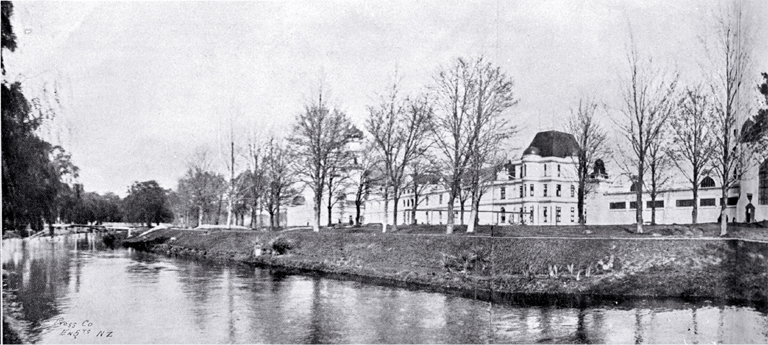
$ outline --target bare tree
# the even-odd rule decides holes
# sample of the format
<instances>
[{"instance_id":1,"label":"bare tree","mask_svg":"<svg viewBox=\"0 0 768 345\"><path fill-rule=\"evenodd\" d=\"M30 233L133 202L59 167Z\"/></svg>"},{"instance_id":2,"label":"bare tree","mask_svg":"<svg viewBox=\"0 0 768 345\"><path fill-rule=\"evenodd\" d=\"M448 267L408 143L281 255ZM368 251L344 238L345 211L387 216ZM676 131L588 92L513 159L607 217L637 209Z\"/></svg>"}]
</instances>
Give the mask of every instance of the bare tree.
<instances>
[{"instance_id":1,"label":"bare tree","mask_svg":"<svg viewBox=\"0 0 768 345\"><path fill-rule=\"evenodd\" d=\"M307 105L304 112L297 115L293 129L293 135L288 139L294 147L296 172L306 185L312 189L314 196L314 219L313 230L319 232L322 201L331 161L334 154L345 149L347 145L353 141L362 137L362 133L351 123L346 114L336 109L329 109L322 97L321 92L317 103Z\"/></svg>"},{"instance_id":2,"label":"bare tree","mask_svg":"<svg viewBox=\"0 0 768 345\"><path fill-rule=\"evenodd\" d=\"M326 187L328 200L326 205L327 209L328 226L331 227L333 225L332 216L333 207L340 203L339 194L345 194L346 189L352 184L350 173L353 168L354 158L353 152L345 151L338 151L331 155L328 166L328 174L326 182Z\"/></svg>"},{"instance_id":3,"label":"bare tree","mask_svg":"<svg viewBox=\"0 0 768 345\"><path fill-rule=\"evenodd\" d=\"M263 199L266 193L268 181L265 175L263 144L259 142L253 136L248 144L248 156L249 166L246 177L248 181L246 184L248 188L245 199L249 205L251 222L249 227L254 228L254 226L261 227L261 211L263 208ZM259 212L259 219L258 223L254 222L257 217L257 209Z\"/></svg>"},{"instance_id":4,"label":"bare tree","mask_svg":"<svg viewBox=\"0 0 768 345\"><path fill-rule=\"evenodd\" d=\"M691 184L693 193L692 223L697 224L699 200L698 195L699 187L704 177L704 173L711 162L714 150L714 140L711 126L713 118L713 111L711 103L707 96L702 93L701 86L686 88L678 104L678 109L671 118L670 129L671 138L668 153L672 161Z\"/></svg>"},{"instance_id":5,"label":"bare tree","mask_svg":"<svg viewBox=\"0 0 768 345\"><path fill-rule=\"evenodd\" d=\"M383 176L380 166L381 161L379 157L376 153L374 143L366 142L362 149L356 153L353 166L354 173L351 176L351 182L355 187L355 217L354 221L357 226L361 226L361 208L368 199L371 189L375 187L382 180Z\"/></svg>"},{"instance_id":6,"label":"bare tree","mask_svg":"<svg viewBox=\"0 0 768 345\"><path fill-rule=\"evenodd\" d=\"M566 126L568 132L572 134L579 146L579 154L577 164L577 178L579 186L577 192L577 208L579 219L579 224L586 224L587 220L584 213L584 205L587 195L591 191L590 188L594 184L589 184L590 177L589 168L598 160L604 160L610 153L606 140L607 136L605 130L600 124L595 117L598 107L597 102L591 99L581 99L579 102L579 108L575 110L571 109L571 115Z\"/></svg>"},{"instance_id":7,"label":"bare tree","mask_svg":"<svg viewBox=\"0 0 768 345\"><path fill-rule=\"evenodd\" d=\"M399 95L398 81L395 81L386 95L381 97L380 105L369 107L369 116L366 123L366 128L370 132L382 162L385 178L383 190L384 208L384 217L382 231L386 233L388 224L388 213L390 190L393 201L393 229L397 230L397 217L398 203L406 177L406 167L415 159L424 153L428 147L428 133L432 110L426 97L410 98L403 98Z\"/></svg>"},{"instance_id":8,"label":"bare tree","mask_svg":"<svg viewBox=\"0 0 768 345\"><path fill-rule=\"evenodd\" d=\"M488 163L484 153L497 149L497 145L513 133L515 129L500 115L516 103L512 91L513 82L498 68L486 61L483 57L470 60L459 58L450 66L439 70L435 76L433 92L436 99L436 109L432 127L437 151L441 154L440 160L445 172L443 180L448 190L448 220L445 233L452 234L454 227L454 202L461 192L462 180L468 176L473 203L471 219L475 219L480 196L479 185L479 177L483 168ZM468 229L473 231L474 220Z\"/></svg>"},{"instance_id":9,"label":"bare tree","mask_svg":"<svg viewBox=\"0 0 768 345\"><path fill-rule=\"evenodd\" d=\"M650 203L651 213L651 224L656 225L656 209L657 205L656 200L661 191L668 183L672 176L669 171L673 164L670 157L667 153L666 148L669 145L666 139L667 131L662 129L656 139L650 143L648 151L648 166L647 170L650 178L649 195L651 199Z\"/></svg>"},{"instance_id":10,"label":"bare tree","mask_svg":"<svg viewBox=\"0 0 768 345\"><path fill-rule=\"evenodd\" d=\"M726 212L728 200L728 190L740 181L750 164L750 151L745 142L741 128L749 115L749 98L745 89L748 85L751 64L753 40L745 13L741 3L737 3L714 14L715 32L711 46L705 41L705 46L711 65L707 70L711 72L709 76L709 85L713 98L715 119L712 124L715 141L715 152L713 160L713 168L721 183L721 236L725 236L727 232Z\"/></svg>"},{"instance_id":11,"label":"bare tree","mask_svg":"<svg viewBox=\"0 0 768 345\"><path fill-rule=\"evenodd\" d=\"M263 163L267 185L267 191L265 203L266 209L270 216L270 228L280 228L280 208L299 193L293 187L296 182L294 178L295 175L291 169L291 164L292 156L286 147L277 139L271 138L266 146L266 150Z\"/></svg>"},{"instance_id":12,"label":"bare tree","mask_svg":"<svg viewBox=\"0 0 768 345\"><path fill-rule=\"evenodd\" d=\"M407 186L412 192L413 196L413 201L411 215L412 224L417 225L417 219L416 221L418 207L424 200L423 193L429 188L439 183L438 168L432 162L433 158L429 156L425 155L414 160L410 163L408 168L410 176L409 182Z\"/></svg>"},{"instance_id":13,"label":"bare tree","mask_svg":"<svg viewBox=\"0 0 768 345\"><path fill-rule=\"evenodd\" d=\"M664 74L653 68L651 59L645 60L640 58L633 41L628 55L629 69L629 78L623 82L621 114L618 119L614 121L629 147L628 152L620 148L620 151L630 163L626 167L631 171L630 175L636 185L636 219L637 233L643 233L643 184L650 147L659 139L659 134L667 122L673 111L674 95L678 77L676 75L670 79Z\"/></svg>"}]
</instances>

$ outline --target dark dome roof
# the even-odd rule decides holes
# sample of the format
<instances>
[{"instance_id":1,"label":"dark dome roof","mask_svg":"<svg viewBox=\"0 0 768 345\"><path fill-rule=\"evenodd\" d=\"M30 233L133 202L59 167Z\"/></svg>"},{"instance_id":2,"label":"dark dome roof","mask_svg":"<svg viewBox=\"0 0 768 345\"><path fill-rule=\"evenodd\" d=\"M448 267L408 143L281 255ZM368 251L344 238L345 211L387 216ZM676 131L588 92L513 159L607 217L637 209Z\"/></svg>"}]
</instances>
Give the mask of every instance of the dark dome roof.
<instances>
[{"instance_id":1,"label":"dark dome roof","mask_svg":"<svg viewBox=\"0 0 768 345\"><path fill-rule=\"evenodd\" d=\"M537 147L533 146L531 146L527 148L523 153L524 157L526 155L534 154L532 155L540 155L540 151Z\"/></svg>"},{"instance_id":2,"label":"dark dome roof","mask_svg":"<svg viewBox=\"0 0 768 345\"><path fill-rule=\"evenodd\" d=\"M561 158L578 155L580 149L578 144L573 135L567 133L556 131L546 131L537 133L530 145L523 153L523 155L532 154L537 154L543 157L561 157Z\"/></svg>"}]
</instances>

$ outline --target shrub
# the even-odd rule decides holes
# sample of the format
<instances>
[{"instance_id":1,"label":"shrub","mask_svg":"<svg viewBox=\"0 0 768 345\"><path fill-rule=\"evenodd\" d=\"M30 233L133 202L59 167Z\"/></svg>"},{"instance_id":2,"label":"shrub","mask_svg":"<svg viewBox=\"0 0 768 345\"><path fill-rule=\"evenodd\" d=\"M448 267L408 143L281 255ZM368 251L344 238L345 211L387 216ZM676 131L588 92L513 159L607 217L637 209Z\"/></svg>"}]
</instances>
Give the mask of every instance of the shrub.
<instances>
[{"instance_id":1,"label":"shrub","mask_svg":"<svg viewBox=\"0 0 768 345\"><path fill-rule=\"evenodd\" d=\"M294 246L293 242L283 237L278 237L272 241L272 250L276 253L280 255L285 254L290 250L294 248Z\"/></svg>"}]
</instances>

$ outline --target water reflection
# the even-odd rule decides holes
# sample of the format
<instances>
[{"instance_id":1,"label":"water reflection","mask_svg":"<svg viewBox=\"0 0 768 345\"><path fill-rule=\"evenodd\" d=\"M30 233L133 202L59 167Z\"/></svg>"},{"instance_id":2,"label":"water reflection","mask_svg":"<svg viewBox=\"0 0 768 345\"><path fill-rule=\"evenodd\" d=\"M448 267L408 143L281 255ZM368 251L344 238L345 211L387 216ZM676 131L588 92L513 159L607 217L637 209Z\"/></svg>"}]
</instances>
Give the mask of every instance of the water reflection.
<instances>
[{"instance_id":1,"label":"water reflection","mask_svg":"<svg viewBox=\"0 0 768 345\"><path fill-rule=\"evenodd\" d=\"M16 290L33 341L43 343L513 343L517 342L596 343L768 343L768 315L751 307L666 300L637 301L608 305L527 306L521 303L499 304L436 293L370 285L355 281L341 281L309 276L287 275L249 267L208 264L187 260L178 260L127 250L105 250L99 239L88 233L52 239L4 240L2 251L3 268L11 273L8 280L10 289ZM86 324L92 333L71 337L57 320Z\"/></svg>"}]
</instances>

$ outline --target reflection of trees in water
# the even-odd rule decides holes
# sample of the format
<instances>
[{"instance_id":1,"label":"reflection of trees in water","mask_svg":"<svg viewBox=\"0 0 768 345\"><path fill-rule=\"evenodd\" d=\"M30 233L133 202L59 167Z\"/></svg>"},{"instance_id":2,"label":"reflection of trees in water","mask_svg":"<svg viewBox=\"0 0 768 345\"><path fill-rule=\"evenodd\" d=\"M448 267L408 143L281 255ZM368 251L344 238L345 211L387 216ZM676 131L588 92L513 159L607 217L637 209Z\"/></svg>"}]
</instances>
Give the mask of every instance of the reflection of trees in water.
<instances>
[{"instance_id":1,"label":"reflection of trees in water","mask_svg":"<svg viewBox=\"0 0 768 345\"><path fill-rule=\"evenodd\" d=\"M175 262L178 269L177 273L179 282L182 287L182 293L191 300L193 318L197 328L202 330L208 328L210 308L209 303L211 295L215 288L221 281L221 271L208 267L197 262L189 261L179 260Z\"/></svg>"},{"instance_id":2,"label":"reflection of trees in water","mask_svg":"<svg viewBox=\"0 0 768 345\"><path fill-rule=\"evenodd\" d=\"M70 264L72 260L69 251L77 244L66 235L52 238L27 239L15 246L5 247L5 242L3 250L21 251L21 258L17 265L13 262L4 263L3 268L13 273L7 279L9 289L16 291L17 302L23 304L22 316L30 325L29 334L32 341L36 341L42 331L49 326L41 323L61 313L55 301L66 294L70 283L71 272ZM80 270L75 270L76 280L80 279Z\"/></svg>"}]
</instances>

